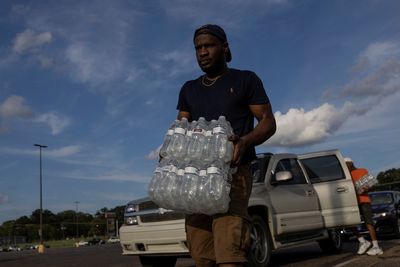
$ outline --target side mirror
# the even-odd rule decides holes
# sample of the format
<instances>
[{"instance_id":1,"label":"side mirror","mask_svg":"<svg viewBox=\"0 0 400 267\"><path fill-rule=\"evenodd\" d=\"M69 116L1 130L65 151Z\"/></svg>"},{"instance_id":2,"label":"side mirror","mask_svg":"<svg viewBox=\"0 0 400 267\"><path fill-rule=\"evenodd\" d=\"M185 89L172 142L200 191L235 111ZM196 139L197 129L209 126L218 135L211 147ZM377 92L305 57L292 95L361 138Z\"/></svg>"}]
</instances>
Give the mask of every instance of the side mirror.
<instances>
[{"instance_id":1,"label":"side mirror","mask_svg":"<svg viewBox=\"0 0 400 267\"><path fill-rule=\"evenodd\" d=\"M277 172L275 176L277 182L281 182L291 180L289 179L293 179L292 173L289 171L279 171L281 172Z\"/></svg>"}]
</instances>

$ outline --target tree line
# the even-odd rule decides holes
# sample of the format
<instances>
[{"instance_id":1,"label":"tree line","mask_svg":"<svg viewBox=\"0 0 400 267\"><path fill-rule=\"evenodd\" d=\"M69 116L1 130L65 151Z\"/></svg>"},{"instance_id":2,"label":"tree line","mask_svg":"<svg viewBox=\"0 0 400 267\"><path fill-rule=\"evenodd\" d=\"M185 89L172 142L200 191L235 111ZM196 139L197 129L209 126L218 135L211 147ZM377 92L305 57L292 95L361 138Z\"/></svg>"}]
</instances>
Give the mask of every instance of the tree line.
<instances>
[{"instance_id":1,"label":"tree line","mask_svg":"<svg viewBox=\"0 0 400 267\"><path fill-rule=\"evenodd\" d=\"M62 211L55 214L49 210L45 209L42 213L42 226L43 240L59 240L68 238L98 236L102 236L106 235L107 228L105 214L107 212L114 212L120 226L123 223L125 206L118 206L111 209L105 207L99 210L93 215L87 213L70 210ZM0 227L0 236L4 239L11 240L18 236L24 237L27 242L34 242L39 240L40 218L40 210L36 209L30 216L22 216L15 220L5 221Z\"/></svg>"}]
</instances>

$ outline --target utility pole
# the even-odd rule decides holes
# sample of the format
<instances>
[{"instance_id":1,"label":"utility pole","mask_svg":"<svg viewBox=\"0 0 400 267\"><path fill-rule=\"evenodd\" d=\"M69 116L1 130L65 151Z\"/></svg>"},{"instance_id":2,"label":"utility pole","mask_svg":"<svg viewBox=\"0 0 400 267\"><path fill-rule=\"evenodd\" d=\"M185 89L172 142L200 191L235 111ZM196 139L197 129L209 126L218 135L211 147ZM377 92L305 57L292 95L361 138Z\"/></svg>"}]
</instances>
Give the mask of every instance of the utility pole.
<instances>
[{"instance_id":1,"label":"utility pole","mask_svg":"<svg viewBox=\"0 0 400 267\"><path fill-rule=\"evenodd\" d=\"M73 202L76 204L76 211L75 215L76 223L76 234L77 238L79 238L79 234L78 219L78 205L80 202L78 201Z\"/></svg>"},{"instance_id":2,"label":"utility pole","mask_svg":"<svg viewBox=\"0 0 400 267\"><path fill-rule=\"evenodd\" d=\"M43 253L44 252L43 237L43 217L42 212L43 214L42 199L42 148L47 148L47 146L46 145L34 144L34 146L39 147L40 155L40 228L39 233L40 239L40 243L38 251L39 253Z\"/></svg>"}]
</instances>

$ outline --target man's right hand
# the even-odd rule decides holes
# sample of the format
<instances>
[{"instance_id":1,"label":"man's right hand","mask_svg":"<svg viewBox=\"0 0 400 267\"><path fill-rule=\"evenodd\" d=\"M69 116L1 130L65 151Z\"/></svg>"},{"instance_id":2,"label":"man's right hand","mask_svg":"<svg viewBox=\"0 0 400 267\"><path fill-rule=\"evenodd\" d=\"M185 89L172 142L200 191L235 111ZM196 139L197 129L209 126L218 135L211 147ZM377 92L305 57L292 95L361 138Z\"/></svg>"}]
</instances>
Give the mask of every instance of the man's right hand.
<instances>
[{"instance_id":1,"label":"man's right hand","mask_svg":"<svg viewBox=\"0 0 400 267\"><path fill-rule=\"evenodd\" d=\"M232 159L231 164L232 167L237 166L239 165L241 160L242 156L246 150L246 145L243 139L241 138L237 135L232 135L234 136L230 136L228 140L232 142L233 142L234 147L233 151L233 155Z\"/></svg>"}]
</instances>

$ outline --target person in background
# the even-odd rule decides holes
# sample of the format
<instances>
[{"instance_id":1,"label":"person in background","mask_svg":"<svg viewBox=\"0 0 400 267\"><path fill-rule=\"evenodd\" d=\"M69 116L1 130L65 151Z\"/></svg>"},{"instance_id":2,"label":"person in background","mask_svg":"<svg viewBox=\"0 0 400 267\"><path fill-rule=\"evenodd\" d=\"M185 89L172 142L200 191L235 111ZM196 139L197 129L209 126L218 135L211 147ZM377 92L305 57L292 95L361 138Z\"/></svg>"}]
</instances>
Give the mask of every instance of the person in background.
<instances>
[{"instance_id":1,"label":"person in background","mask_svg":"<svg viewBox=\"0 0 400 267\"><path fill-rule=\"evenodd\" d=\"M372 218L372 214L371 201L368 193L365 191L357 194L357 200L359 205L359 209L363 217L371 239L372 243L372 248L371 246L371 242L365 239L358 231L354 229L354 233L360 242L359 247L357 254L361 255L366 253L368 255L382 255L383 253L382 249L379 247L375 230ZM345 158L346 164L351 174L352 179L354 183L356 182L366 175L368 175L368 171L363 168L356 168L351 158Z\"/></svg>"},{"instance_id":2,"label":"person in background","mask_svg":"<svg viewBox=\"0 0 400 267\"><path fill-rule=\"evenodd\" d=\"M187 214L185 222L188 245L190 253L197 267L241 267L246 261L246 254L251 242L250 235L250 221L247 211L248 203L252 187L250 164L252 160L256 158L255 146L261 144L271 137L276 132L276 125L270 102L260 79L254 72L229 68L226 63L231 61L232 56L225 32L219 25L208 24L196 29L193 38L197 61L204 74L194 80L187 81L181 89L177 106L178 112L178 120L184 117L191 121L204 117L208 122L222 115L229 121L235 134L231 139L234 145L234 150L231 165L237 167L237 171L232 178L229 209L227 213L210 216L202 214ZM254 128L254 119L257 119L258 123Z\"/></svg>"}]
</instances>

